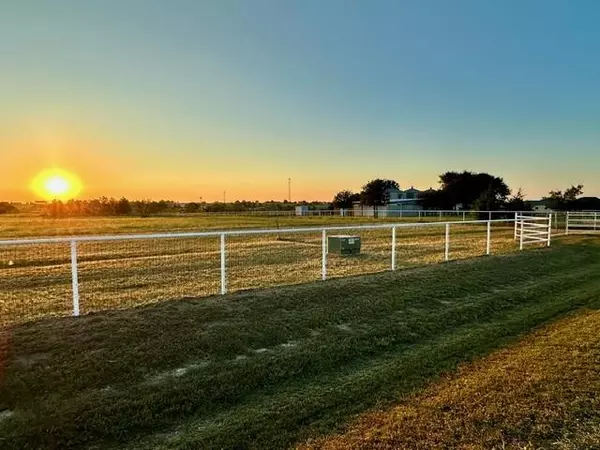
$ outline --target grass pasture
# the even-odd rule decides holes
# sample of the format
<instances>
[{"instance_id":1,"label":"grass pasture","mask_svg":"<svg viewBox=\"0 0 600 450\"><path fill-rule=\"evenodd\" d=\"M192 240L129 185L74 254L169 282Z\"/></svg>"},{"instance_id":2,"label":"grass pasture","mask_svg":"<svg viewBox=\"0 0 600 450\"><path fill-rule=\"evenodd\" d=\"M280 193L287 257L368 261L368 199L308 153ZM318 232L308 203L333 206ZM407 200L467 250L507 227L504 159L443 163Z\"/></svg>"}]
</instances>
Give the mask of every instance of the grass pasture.
<instances>
[{"instance_id":1,"label":"grass pasture","mask_svg":"<svg viewBox=\"0 0 600 450\"><path fill-rule=\"evenodd\" d=\"M497 352L473 364L465 365L456 373L449 375L394 407L367 413L356 420L343 434L306 443L297 450L361 450L438 449L442 448L497 449L540 449L577 450L600 448L600 334L600 311L588 310L547 326L527 337L517 345Z\"/></svg>"},{"instance_id":2,"label":"grass pasture","mask_svg":"<svg viewBox=\"0 0 600 450\"><path fill-rule=\"evenodd\" d=\"M0 215L0 239L28 237L122 234L189 232L254 228L259 229L362 224L372 223L418 221L418 218L391 218L320 216L288 216L205 214L188 214L179 216L129 217L77 217L55 218L37 216L15 215ZM436 221L440 217L426 217L427 221ZM456 216L451 220L459 220Z\"/></svg>"},{"instance_id":3,"label":"grass pasture","mask_svg":"<svg viewBox=\"0 0 600 450\"><path fill-rule=\"evenodd\" d=\"M78 269L81 313L128 307L188 297L211 296L220 293L220 237L208 237L82 242L78 243ZM0 324L16 323L47 316L66 316L72 313L70 248L68 242L43 244L0 246ZM321 279L322 250L321 231L228 236L226 242L227 288L229 292L309 282ZM332 254L327 256L327 277L333 278L380 272L391 269L391 229L356 229L340 232L360 235L362 242L361 255L348 257ZM401 269L442 262L444 258L444 225L398 228L396 234L396 268ZM456 223L451 226L449 256L451 260L470 258L485 255L487 226ZM519 245L513 240L513 225L495 224L492 229L491 250L494 255L516 251Z\"/></svg>"},{"instance_id":4,"label":"grass pasture","mask_svg":"<svg viewBox=\"0 0 600 450\"><path fill-rule=\"evenodd\" d=\"M55 318L4 327L0 336L0 447L7 449L35 448L192 449L280 449L308 442L317 446L323 436L342 431L356 416L376 407L381 410L411 396L458 365L511 342L532 329L582 308L597 309L600 305L600 247L594 239L571 238L551 248L428 266L402 271L231 294L224 296L164 302L146 307L97 313L78 318ZM534 350L521 356L521 366L536 370L536 361L553 351ZM597 353L582 367L572 366L571 377L588 377L598 364ZM520 437L526 443L539 417L527 415ZM575 417L593 417L593 403L578 402ZM563 349L590 355L598 340ZM582 333L596 340L592 325L588 324ZM573 340L583 325L571 322ZM490 395L490 411L500 404ZM542 416L540 426L549 424Z\"/></svg>"}]
</instances>

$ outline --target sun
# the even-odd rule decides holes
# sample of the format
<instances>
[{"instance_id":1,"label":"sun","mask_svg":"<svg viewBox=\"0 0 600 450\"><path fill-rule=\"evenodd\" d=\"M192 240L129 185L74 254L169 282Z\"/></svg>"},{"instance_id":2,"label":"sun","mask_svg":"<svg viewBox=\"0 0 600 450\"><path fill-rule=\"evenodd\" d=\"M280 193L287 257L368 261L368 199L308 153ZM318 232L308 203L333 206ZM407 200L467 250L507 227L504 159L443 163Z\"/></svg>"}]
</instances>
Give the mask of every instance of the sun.
<instances>
[{"instance_id":1,"label":"sun","mask_svg":"<svg viewBox=\"0 0 600 450\"><path fill-rule=\"evenodd\" d=\"M62 169L52 168L54 169L44 169L32 180L31 187L35 194L46 200L68 200L74 198L80 193L82 186L80 179L74 174Z\"/></svg>"}]
</instances>

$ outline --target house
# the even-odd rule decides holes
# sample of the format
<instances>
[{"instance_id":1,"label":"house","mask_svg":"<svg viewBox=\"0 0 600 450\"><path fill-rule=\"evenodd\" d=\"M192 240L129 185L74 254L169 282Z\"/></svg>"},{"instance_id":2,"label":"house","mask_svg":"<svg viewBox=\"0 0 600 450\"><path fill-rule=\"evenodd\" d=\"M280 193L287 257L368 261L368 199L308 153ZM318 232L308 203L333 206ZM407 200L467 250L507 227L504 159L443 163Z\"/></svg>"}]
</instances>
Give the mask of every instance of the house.
<instances>
[{"instance_id":1,"label":"house","mask_svg":"<svg viewBox=\"0 0 600 450\"><path fill-rule=\"evenodd\" d=\"M419 199L419 194L423 192L411 186L410 189L404 190L393 188L386 189L387 203L388 204L376 207L376 212L374 207L362 205L358 202L354 202L354 216L372 216L376 215L381 217L392 216L410 215L422 209Z\"/></svg>"},{"instance_id":2,"label":"house","mask_svg":"<svg viewBox=\"0 0 600 450\"><path fill-rule=\"evenodd\" d=\"M525 202L530 205L533 211L550 211L550 208L548 208L548 204L546 200L533 200Z\"/></svg>"},{"instance_id":3,"label":"house","mask_svg":"<svg viewBox=\"0 0 600 450\"><path fill-rule=\"evenodd\" d=\"M404 191L399 189L391 188L386 191L388 198L388 207L394 207L391 209L400 210L417 210L421 209L418 198L421 191L411 186L411 188Z\"/></svg>"}]
</instances>

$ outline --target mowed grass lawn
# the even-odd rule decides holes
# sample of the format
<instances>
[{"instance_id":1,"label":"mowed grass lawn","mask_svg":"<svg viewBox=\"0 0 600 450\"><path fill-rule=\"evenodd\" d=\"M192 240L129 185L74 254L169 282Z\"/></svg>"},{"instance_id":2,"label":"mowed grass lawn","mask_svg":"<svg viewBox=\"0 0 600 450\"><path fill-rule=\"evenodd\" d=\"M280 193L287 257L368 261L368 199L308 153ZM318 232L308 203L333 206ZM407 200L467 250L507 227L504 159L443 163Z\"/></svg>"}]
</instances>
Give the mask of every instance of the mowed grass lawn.
<instances>
[{"instance_id":1,"label":"mowed grass lawn","mask_svg":"<svg viewBox=\"0 0 600 450\"><path fill-rule=\"evenodd\" d=\"M379 411L413 395L439 377L454 370L458 365L509 343L539 326L581 309L594 310L600 305L600 246L596 239L569 239L549 249L461 261L396 272L234 294L226 296L168 302L142 308L93 314L76 319L57 318L3 328L0 341L0 448L117 448L121 449L196 448L276 449L299 445L342 430L360 414L376 407ZM525 443L537 420L559 433L562 422L532 415L520 436ZM533 351L524 356L523 365L538 365L546 353ZM582 401L573 414L592 416L595 403ZM489 407L493 410L504 404L489 395ZM589 377L593 370L574 371L573 377ZM588 363L597 368L598 355ZM569 381L556 376L556 383Z\"/></svg>"},{"instance_id":2,"label":"mowed grass lawn","mask_svg":"<svg viewBox=\"0 0 600 450\"><path fill-rule=\"evenodd\" d=\"M474 363L465 365L455 374L449 375L422 392L415 395L395 407L367 413L354 422L343 434L310 441L299 447L303 450L324 450L377 449L381 450L458 448L465 449L550 449L567 450L600 448L600 315L600 311L587 310L547 326L525 338L517 345L497 352Z\"/></svg>"}]
</instances>

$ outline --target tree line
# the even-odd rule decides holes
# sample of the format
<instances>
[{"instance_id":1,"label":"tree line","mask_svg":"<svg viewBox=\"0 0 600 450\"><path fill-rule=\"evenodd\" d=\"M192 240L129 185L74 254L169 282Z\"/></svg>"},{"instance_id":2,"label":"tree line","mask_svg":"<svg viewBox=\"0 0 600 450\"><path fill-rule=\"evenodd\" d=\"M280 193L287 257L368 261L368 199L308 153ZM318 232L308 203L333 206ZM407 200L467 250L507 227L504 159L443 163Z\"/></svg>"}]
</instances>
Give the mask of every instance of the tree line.
<instances>
[{"instance_id":1,"label":"tree line","mask_svg":"<svg viewBox=\"0 0 600 450\"><path fill-rule=\"evenodd\" d=\"M453 210L451 209L482 211L502 210L511 211L526 211L532 209L531 203L525 200L525 196L522 190L518 189L514 194L502 178L486 173L476 173L469 171L458 172L449 171L439 175L439 189L431 189L421 192L417 198L420 207L429 210ZM399 185L396 181L387 179L374 179L365 184L360 192L356 193L349 190L342 190L335 195L332 201L333 209L350 209L356 204L375 207L386 205L389 201L389 189L399 189ZM569 210L600 209L600 199L593 197L578 198L583 194L583 185L569 187L564 191L550 191L548 196L541 199L549 209L558 210Z\"/></svg>"},{"instance_id":2,"label":"tree line","mask_svg":"<svg viewBox=\"0 0 600 450\"><path fill-rule=\"evenodd\" d=\"M298 205L304 205L312 209L351 209L357 203L361 205L379 207L389 203L389 189L400 189L397 181L386 179L374 179L365 184L358 193L343 189L335 195L331 202L307 202L269 201L263 202L242 200L228 203L214 202L191 202L183 204L168 200L129 200L124 197L119 199L104 197L88 200L70 200L66 202L56 200L43 206L41 213L51 217L92 216L137 216L144 217L166 214L186 214L206 212L285 211L291 211ZM523 191L519 189L514 194L502 178L487 173L461 172L449 171L439 175L439 187L421 192L416 200L423 209L432 210L448 210L452 209L486 211L494 210L525 211L532 209L531 203L526 201ZM572 186L563 191L551 191L542 200L549 209L560 211L573 210L600 210L600 200L596 197L583 197L583 185ZM20 212L12 203L0 202L0 214L10 214Z\"/></svg>"},{"instance_id":3,"label":"tree line","mask_svg":"<svg viewBox=\"0 0 600 450\"><path fill-rule=\"evenodd\" d=\"M95 199L83 200L70 200L65 202L57 200L44 204L37 205L35 212L51 217L106 216L134 216L145 217L163 215L204 213L259 211L293 211L296 205L305 205L312 209L327 209L330 205L326 202L305 202L291 203L286 200L282 201L236 201L228 203L214 202L197 202L181 203L169 200L130 200L124 197L119 199L104 197ZM20 212L19 208L9 202L0 202L0 214L12 214Z\"/></svg>"}]
</instances>

